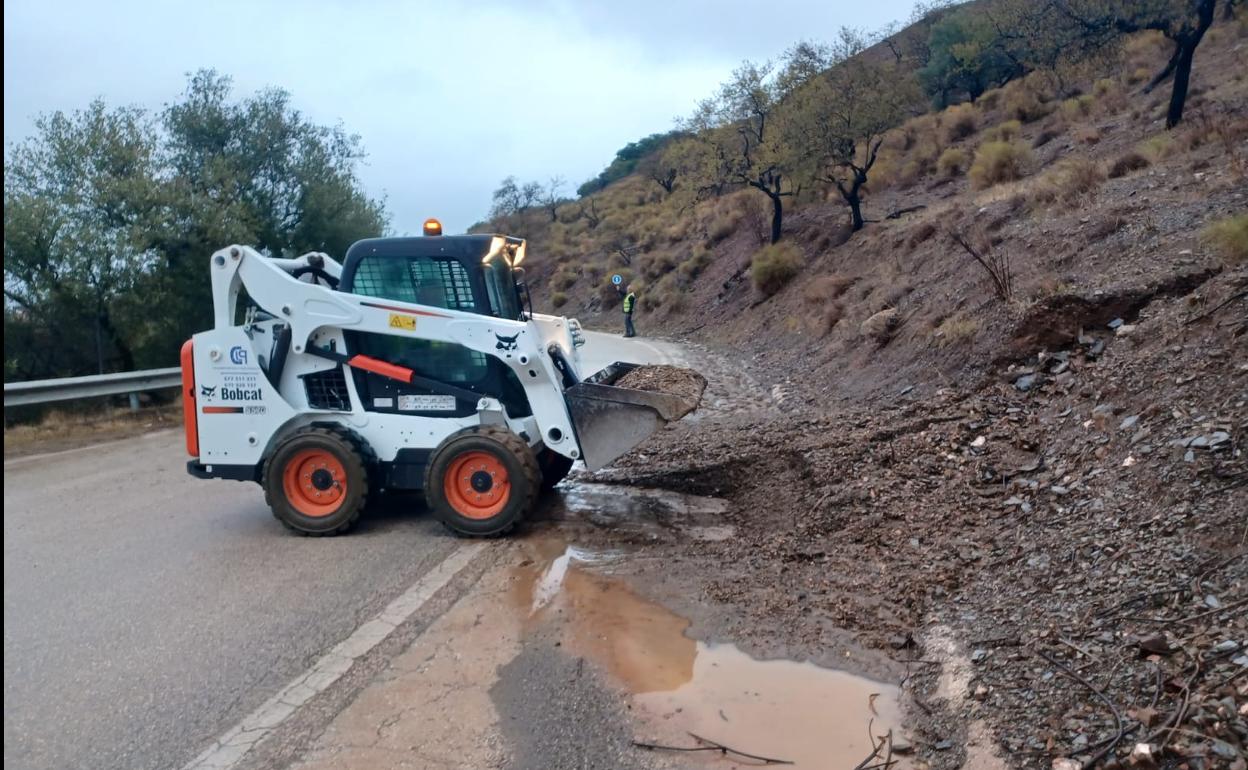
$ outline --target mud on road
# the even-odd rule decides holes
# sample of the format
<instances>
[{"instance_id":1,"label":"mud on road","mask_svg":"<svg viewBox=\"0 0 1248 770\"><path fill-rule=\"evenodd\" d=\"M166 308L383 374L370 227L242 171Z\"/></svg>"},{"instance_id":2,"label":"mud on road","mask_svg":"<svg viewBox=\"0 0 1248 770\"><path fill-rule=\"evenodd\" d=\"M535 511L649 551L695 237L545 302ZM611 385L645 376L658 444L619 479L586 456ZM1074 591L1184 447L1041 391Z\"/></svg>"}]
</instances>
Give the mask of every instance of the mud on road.
<instances>
[{"instance_id":1,"label":"mud on road","mask_svg":"<svg viewBox=\"0 0 1248 770\"><path fill-rule=\"evenodd\" d=\"M766 384L790 373L728 371L729 356L708 355L691 362L707 376L706 408L664 431L609 471L573 478L563 489L564 507L551 513L561 537L580 551L629 554L611 563L611 577L690 623L684 635L707 645L728 643L756 660L806 661L867 676L896 687L902 715L896 732L910 761L931 767L1067 767L1061 762L1118 763L1184 763L1190 768L1242 767L1248 731L1248 467L1248 343L1234 313L1220 320L1200 313L1241 292L1245 276L1231 272L1192 289L1200 296L1157 296L1126 324L1085 329L1059 349L1001 363L999 378L918 398L911 394L827 411L817 394L777 400Z\"/></svg>"}]
</instances>

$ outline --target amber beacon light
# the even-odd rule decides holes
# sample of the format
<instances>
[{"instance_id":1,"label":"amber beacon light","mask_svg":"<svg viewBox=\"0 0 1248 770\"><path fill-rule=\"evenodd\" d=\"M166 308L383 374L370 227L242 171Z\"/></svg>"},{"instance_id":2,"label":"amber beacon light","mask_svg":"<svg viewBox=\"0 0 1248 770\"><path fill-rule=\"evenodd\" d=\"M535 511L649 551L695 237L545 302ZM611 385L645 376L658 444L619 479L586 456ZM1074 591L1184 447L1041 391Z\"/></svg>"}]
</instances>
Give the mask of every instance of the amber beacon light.
<instances>
[{"instance_id":1,"label":"amber beacon light","mask_svg":"<svg viewBox=\"0 0 1248 770\"><path fill-rule=\"evenodd\" d=\"M442 235L442 225L436 218L428 218L423 225L423 234L426 236L438 236Z\"/></svg>"}]
</instances>

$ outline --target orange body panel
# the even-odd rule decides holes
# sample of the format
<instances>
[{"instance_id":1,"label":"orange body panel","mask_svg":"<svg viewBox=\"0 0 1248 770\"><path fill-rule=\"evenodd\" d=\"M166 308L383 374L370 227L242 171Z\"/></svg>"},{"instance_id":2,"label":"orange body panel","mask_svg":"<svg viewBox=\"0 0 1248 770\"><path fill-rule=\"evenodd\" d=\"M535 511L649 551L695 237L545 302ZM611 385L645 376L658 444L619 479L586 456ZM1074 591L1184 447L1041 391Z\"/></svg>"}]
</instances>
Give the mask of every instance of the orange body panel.
<instances>
[{"instance_id":1,"label":"orange body panel","mask_svg":"<svg viewBox=\"0 0 1248 770\"><path fill-rule=\"evenodd\" d=\"M347 362L350 366L372 372L386 377L404 382L410 382L413 374L412 369L392 364L360 353L351 357Z\"/></svg>"},{"instance_id":2,"label":"orange body panel","mask_svg":"<svg viewBox=\"0 0 1248 770\"><path fill-rule=\"evenodd\" d=\"M181 348L180 358L182 381L182 400L186 446L188 454L193 457L199 457L196 405L196 397L193 354L193 340L187 340Z\"/></svg>"}]
</instances>

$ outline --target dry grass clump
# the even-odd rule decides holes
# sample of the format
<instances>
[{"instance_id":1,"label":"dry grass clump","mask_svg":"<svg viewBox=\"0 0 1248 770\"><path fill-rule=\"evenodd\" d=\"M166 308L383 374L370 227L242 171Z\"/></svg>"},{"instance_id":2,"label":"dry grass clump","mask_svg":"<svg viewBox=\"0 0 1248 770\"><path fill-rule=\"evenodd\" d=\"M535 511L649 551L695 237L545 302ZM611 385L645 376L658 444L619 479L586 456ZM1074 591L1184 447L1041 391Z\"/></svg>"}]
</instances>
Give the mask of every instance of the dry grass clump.
<instances>
[{"instance_id":1,"label":"dry grass clump","mask_svg":"<svg viewBox=\"0 0 1248 770\"><path fill-rule=\"evenodd\" d=\"M554 291L551 296L550 301L553 308L559 308L566 304L568 300L568 297L566 293L559 291Z\"/></svg>"},{"instance_id":2,"label":"dry grass clump","mask_svg":"<svg viewBox=\"0 0 1248 770\"><path fill-rule=\"evenodd\" d=\"M950 106L944 113L941 121L944 128L946 141L953 142L963 139L972 135L978 130L978 113L974 105L967 103Z\"/></svg>"},{"instance_id":3,"label":"dry grass clump","mask_svg":"<svg viewBox=\"0 0 1248 770\"><path fill-rule=\"evenodd\" d=\"M1022 123L1016 119L1011 119L990 128L985 132L984 137L986 141L1013 141L1017 140L1021 137Z\"/></svg>"},{"instance_id":4,"label":"dry grass clump","mask_svg":"<svg viewBox=\"0 0 1248 770\"><path fill-rule=\"evenodd\" d=\"M839 274L830 274L816 277L808 283L803 291L803 298L807 303L816 304L839 298L855 283L855 279Z\"/></svg>"},{"instance_id":5,"label":"dry grass clump","mask_svg":"<svg viewBox=\"0 0 1248 770\"><path fill-rule=\"evenodd\" d=\"M1248 262L1248 214L1238 214L1215 222L1206 227L1202 234L1202 239L1211 246L1227 265L1235 265Z\"/></svg>"},{"instance_id":6,"label":"dry grass clump","mask_svg":"<svg viewBox=\"0 0 1248 770\"><path fill-rule=\"evenodd\" d=\"M1046 204L1056 202L1070 202L1093 194L1107 178L1105 172L1096 162L1083 158L1076 158L1063 161L1037 181L1031 192L1031 201L1036 204Z\"/></svg>"},{"instance_id":7,"label":"dry grass clump","mask_svg":"<svg viewBox=\"0 0 1248 770\"><path fill-rule=\"evenodd\" d=\"M752 279L757 289L766 296L774 295L799 272L804 260L801 250L794 244L784 241L764 247L752 257L751 270Z\"/></svg>"},{"instance_id":8,"label":"dry grass clump","mask_svg":"<svg viewBox=\"0 0 1248 770\"><path fill-rule=\"evenodd\" d=\"M960 314L956 314L943 320L934 331L934 336L938 345L943 348L970 343L974 338L979 329L978 321Z\"/></svg>"},{"instance_id":9,"label":"dry grass clump","mask_svg":"<svg viewBox=\"0 0 1248 770\"><path fill-rule=\"evenodd\" d=\"M963 175L966 171L970 162L970 155L963 148L949 148L942 153L937 162L937 170L946 177L955 177Z\"/></svg>"},{"instance_id":10,"label":"dry grass clump","mask_svg":"<svg viewBox=\"0 0 1248 770\"><path fill-rule=\"evenodd\" d=\"M1004 182L1013 181L1024 177L1032 160L1030 150L1024 145L1018 142L990 141L981 145L969 170L969 174L972 184L977 188L982 189Z\"/></svg>"},{"instance_id":11,"label":"dry grass clump","mask_svg":"<svg viewBox=\"0 0 1248 770\"><path fill-rule=\"evenodd\" d=\"M1132 150L1127 152L1115 159L1110 166L1107 174L1109 178L1120 178L1135 171L1148 167L1150 163L1148 159L1137 151Z\"/></svg>"}]
</instances>

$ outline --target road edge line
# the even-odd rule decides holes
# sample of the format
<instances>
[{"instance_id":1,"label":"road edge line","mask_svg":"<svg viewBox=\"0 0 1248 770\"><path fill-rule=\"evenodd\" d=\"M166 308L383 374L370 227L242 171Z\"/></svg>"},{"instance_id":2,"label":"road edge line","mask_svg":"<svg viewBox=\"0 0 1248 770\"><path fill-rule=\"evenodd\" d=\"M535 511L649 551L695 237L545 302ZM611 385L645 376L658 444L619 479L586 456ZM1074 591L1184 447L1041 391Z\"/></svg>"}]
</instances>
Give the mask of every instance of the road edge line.
<instances>
[{"instance_id":1,"label":"road edge line","mask_svg":"<svg viewBox=\"0 0 1248 770\"><path fill-rule=\"evenodd\" d=\"M184 766L182 770L228 770L238 765L254 747L314 697L330 687L352 668L356 661L374 649L489 547L489 542L466 543L425 574L373 618L359 626L345 639L320 658L309 668L215 740L206 750Z\"/></svg>"}]
</instances>

